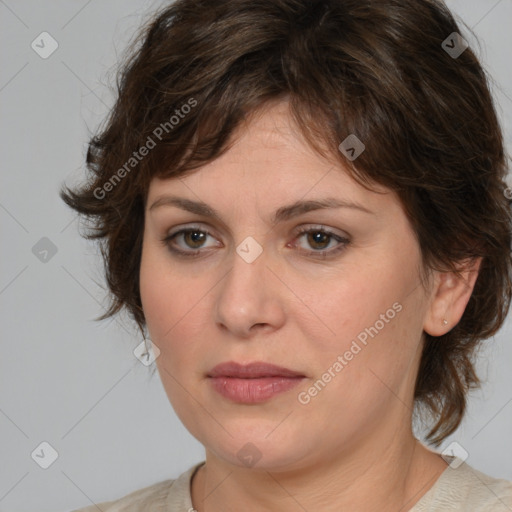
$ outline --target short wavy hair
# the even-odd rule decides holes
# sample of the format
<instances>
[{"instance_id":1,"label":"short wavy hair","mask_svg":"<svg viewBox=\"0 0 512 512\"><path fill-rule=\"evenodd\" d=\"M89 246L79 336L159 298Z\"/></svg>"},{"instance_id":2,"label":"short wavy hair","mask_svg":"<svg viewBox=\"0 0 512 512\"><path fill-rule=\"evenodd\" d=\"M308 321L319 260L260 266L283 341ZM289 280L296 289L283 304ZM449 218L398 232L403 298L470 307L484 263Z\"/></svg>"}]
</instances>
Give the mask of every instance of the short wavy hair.
<instances>
[{"instance_id":1,"label":"short wavy hair","mask_svg":"<svg viewBox=\"0 0 512 512\"><path fill-rule=\"evenodd\" d=\"M436 446L459 426L465 412L468 391L481 384L473 366L477 347L500 328L508 312L511 298L511 210L505 189L507 162L502 135L489 87L489 79L471 48L464 49L457 22L441 0L371 0L179 0L160 9L137 34L117 77L117 99L102 128L90 139L87 155L88 180L73 189L63 185L59 195L89 223L85 237L99 241L111 303L101 320L126 309L143 333L145 323L138 286L147 191L152 177L182 177L227 151L236 128L256 110L274 100L287 99L293 119L313 149L336 158L359 183L369 189L374 182L397 192L417 237L422 256L422 271L458 271L460 262L483 258L474 290L460 322L442 337L426 334L414 394L416 409L426 410L433 421L426 438ZM350 135L356 135L367 147L355 161L338 147Z\"/></svg>"}]
</instances>

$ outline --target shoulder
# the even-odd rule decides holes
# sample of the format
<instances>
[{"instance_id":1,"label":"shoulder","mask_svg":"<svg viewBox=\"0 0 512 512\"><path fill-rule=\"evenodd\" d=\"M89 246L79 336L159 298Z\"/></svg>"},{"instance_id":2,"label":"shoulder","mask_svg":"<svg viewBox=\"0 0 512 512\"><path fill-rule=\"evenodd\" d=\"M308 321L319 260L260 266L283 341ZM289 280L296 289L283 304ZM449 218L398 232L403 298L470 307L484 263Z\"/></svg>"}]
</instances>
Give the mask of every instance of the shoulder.
<instances>
[{"instance_id":1,"label":"shoulder","mask_svg":"<svg viewBox=\"0 0 512 512\"><path fill-rule=\"evenodd\" d=\"M477 470L458 459L448 466L433 486L411 510L411 512L436 511L450 510L460 512L510 512L512 508L512 482L502 479L494 478Z\"/></svg>"},{"instance_id":2,"label":"shoulder","mask_svg":"<svg viewBox=\"0 0 512 512\"><path fill-rule=\"evenodd\" d=\"M205 463L202 462L193 466L183 473L176 479L169 479L135 491L117 500L104 502L91 505L84 508L74 510L71 512L138 512L142 510L147 511L159 511L182 510L185 506L184 510L191 509L190 482L193 475L199 466Z\"/></svg>"},{"instance_id":3,"label":"shoulder","mask_svg":"<svg viewBox=\"0 0 512 512\"><path fill-rule=\"evenodd\" d=\"M98 512L98 510L105 512L134 512L140 510L146 510L146 507L155 507L160 504L164 504L170 490L176 480L167 480L135 491L117 500L94 504L71 512Z\"/></svg>"}]
</instances>

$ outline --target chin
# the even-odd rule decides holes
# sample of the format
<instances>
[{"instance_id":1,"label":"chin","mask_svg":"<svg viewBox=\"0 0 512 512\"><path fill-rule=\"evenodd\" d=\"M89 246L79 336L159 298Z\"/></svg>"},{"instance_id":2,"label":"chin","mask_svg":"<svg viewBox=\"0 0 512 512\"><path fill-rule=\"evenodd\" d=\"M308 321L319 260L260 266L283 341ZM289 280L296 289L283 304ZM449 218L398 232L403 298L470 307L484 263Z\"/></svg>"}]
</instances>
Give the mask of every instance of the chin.
<instances>
[{"instance_id":1,"label":"chin","mask_svg":"<svg viewBox=\"0 0 512 512\"><path fill-rule=\"evenodd\" d=\"M298 428L294 433L288 429L282 428L280 432L276 422L247 420L234 423L226 423L225 427L229 434L224 431L220 437L212 437L211 432L200 434L197 438L205 448L230 465L255 470L278 471L287 471L299 468L311 454L318 453L318 447L310 445Z\"/></svg>"}]
</instances>

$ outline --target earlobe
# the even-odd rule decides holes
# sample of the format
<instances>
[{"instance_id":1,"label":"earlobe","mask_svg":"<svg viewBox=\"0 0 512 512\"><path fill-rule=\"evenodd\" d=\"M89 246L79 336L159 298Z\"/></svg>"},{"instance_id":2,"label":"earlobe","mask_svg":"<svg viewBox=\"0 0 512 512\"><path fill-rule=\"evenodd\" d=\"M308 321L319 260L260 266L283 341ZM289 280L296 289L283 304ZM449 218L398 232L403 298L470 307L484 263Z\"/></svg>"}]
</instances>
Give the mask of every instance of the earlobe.
<instances>
[{"instance_id":1,"label":"earlobe","mask_svg":"<svg viewBox=\"0 0 512 512\"><path fill-rule=\"evenodd\" d=\"M475 285L480 267L482 258L476 258L471 260L467 260L459 265L460 277L453 272L439 272L436 277L435 284L432 290L430 300L430 305L426 314L423 328L426 333L436 337L444 335L456 326L462 317Z\"/></svg>"}]
</instances>

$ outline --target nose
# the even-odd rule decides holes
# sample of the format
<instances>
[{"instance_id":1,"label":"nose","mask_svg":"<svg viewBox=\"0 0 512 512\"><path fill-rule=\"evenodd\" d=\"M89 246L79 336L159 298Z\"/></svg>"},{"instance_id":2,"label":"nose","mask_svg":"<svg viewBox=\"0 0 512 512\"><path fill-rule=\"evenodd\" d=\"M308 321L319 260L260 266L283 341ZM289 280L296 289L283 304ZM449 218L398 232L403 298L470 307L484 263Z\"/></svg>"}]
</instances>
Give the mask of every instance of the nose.
<instances>
[{"instance_id":1,"label":"nose","mask_svg":"<svg viewBox=\"0 0 512 512\"><path fill-rule=\"evenodd\" d=\"M239 339L248 339L263 332L271 332L278 329L284 324L285 318L285 288L271 269L271 264L265 250L250 264L237 253L234 254L232 267L219 286L215 312L217 325Z\"/></svg>"}]
</instances>

